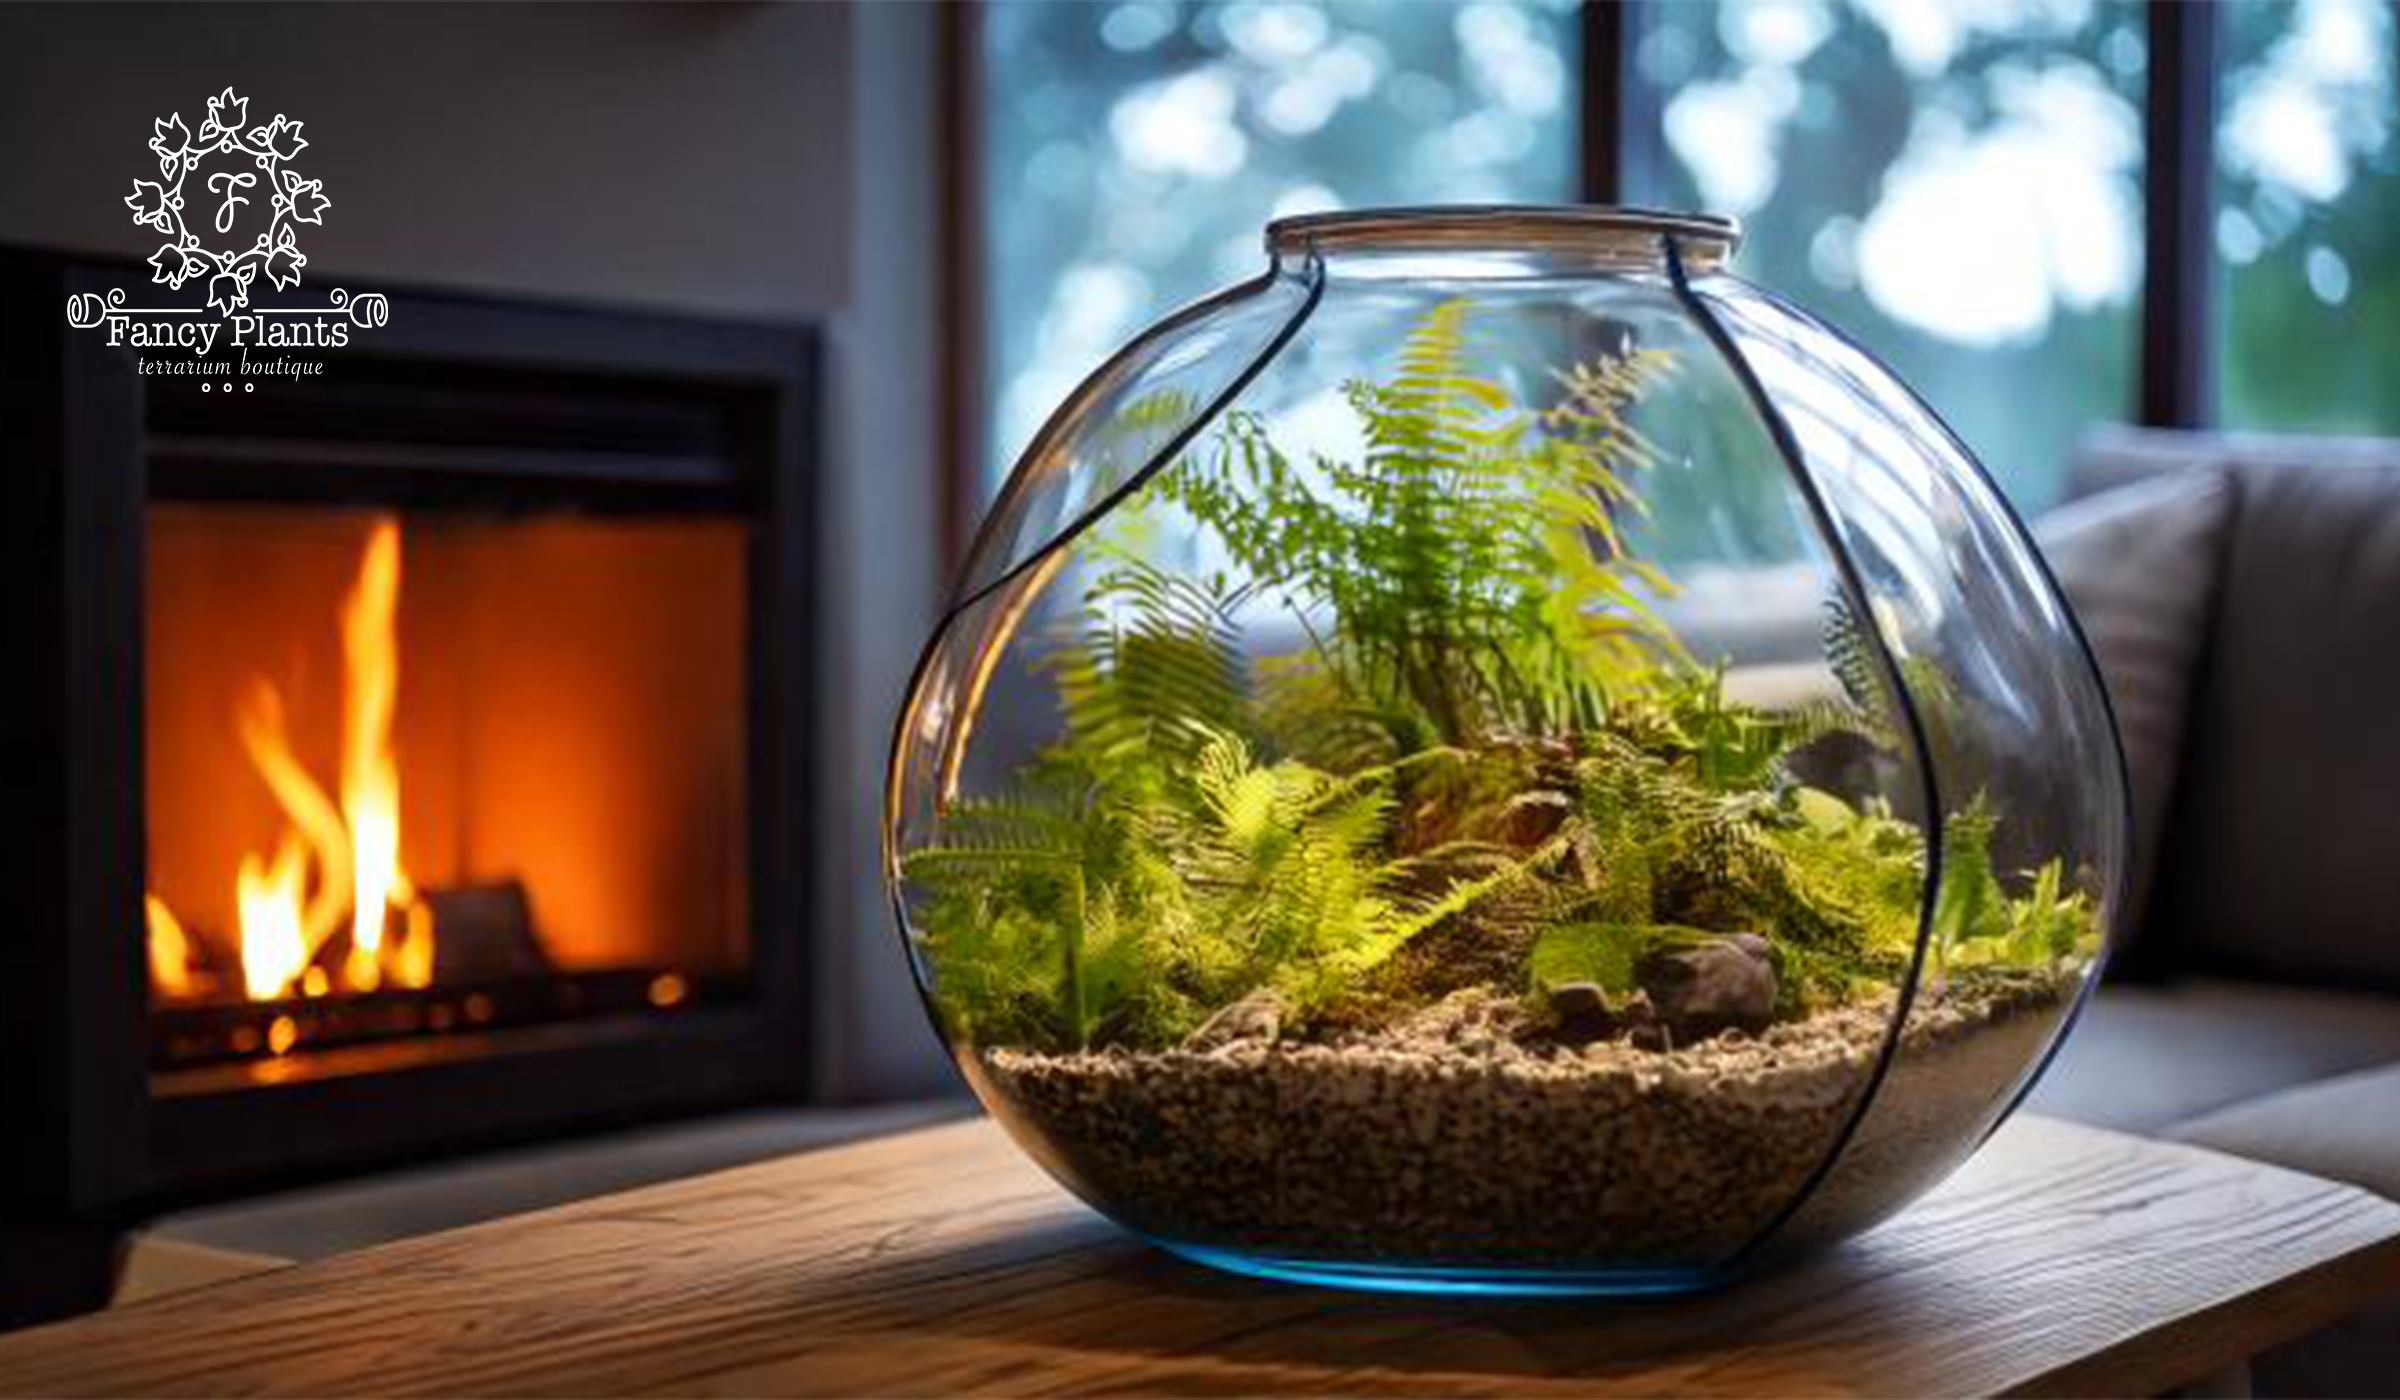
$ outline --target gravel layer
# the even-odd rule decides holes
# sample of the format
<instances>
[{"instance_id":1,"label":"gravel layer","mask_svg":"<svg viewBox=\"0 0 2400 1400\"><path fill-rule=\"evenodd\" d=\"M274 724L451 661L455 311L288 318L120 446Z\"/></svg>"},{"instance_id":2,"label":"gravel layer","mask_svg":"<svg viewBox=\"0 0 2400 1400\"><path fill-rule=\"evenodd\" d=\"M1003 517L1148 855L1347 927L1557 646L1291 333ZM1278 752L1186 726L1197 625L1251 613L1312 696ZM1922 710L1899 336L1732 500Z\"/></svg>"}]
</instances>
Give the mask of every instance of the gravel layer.
<instances>
[{"instance_id":1,"label":"gravel layer","mask_svg":"<svg viewBox=\"0 0 2400 1400\"><path fill-rule=\"evenodd\" d=\"M1544 1043L1523 1029L1515 1001L1467 991L1391 1029L1333 1044L1239 1042L1203 1052L1113 1050L1057 1055L988 1048L971 1064L1046 1162L1127 1224L1163 1239L1304 1259L1455 1265L1665 1267L1721 1262L1781 1212L1828 1154L1882 1045L1891 1003L1863 1003L1745 1037L1735 1033L1661 1053L1613 1040L1580 1047ZM2028 1063L2071 996L2075 979L1985 974L1917 1000L1893 1076L1867 1123L1879 1151L1901 1157L1862 1175L1845 1167L1835 1185L1874 1198L1878 1181L1924 1174L1935 1159L1955 1159Z\"/></svg>"}]
</instances>

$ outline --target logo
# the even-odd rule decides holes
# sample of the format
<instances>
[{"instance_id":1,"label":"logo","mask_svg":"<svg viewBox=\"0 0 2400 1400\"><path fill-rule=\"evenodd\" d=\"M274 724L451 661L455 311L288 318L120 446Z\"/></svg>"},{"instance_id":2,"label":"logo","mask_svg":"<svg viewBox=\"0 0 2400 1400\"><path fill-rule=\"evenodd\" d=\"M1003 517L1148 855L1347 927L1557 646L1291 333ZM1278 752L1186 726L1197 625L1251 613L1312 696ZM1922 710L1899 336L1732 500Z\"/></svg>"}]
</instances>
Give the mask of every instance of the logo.
<instances>
[{"instance_id":1,"label":"logo","mask_svg":"<svg viewBox=\"0 0 2400 1400\"><path fill-rule=\"evenodd\" d=\"M332 203L322 180L309 177L297 162L312 143L303 133L305 123L279 113L263 121L250 121L251 100L228 87L206 102L207 115L194 133L179 111L153 121L148 147L158 178L135 178L124 202L134 222L166 240L148 257L154 306L129 306L125 289L73 295L66 308L71 327L104 330L110 344L145 350L184 350L199 357L193 361L142 360L142 372L229 375L235 362L207 359L220 346L240 350L239 373L321 374L322 364L251 361L251 348L340 348L354 331L380 328L388 318L388 302L379 292L353 295L338 286L314 304L264 304L301 288L309 259L299 246L302 226L321 228Z\"/></svg>"}]
</instances>

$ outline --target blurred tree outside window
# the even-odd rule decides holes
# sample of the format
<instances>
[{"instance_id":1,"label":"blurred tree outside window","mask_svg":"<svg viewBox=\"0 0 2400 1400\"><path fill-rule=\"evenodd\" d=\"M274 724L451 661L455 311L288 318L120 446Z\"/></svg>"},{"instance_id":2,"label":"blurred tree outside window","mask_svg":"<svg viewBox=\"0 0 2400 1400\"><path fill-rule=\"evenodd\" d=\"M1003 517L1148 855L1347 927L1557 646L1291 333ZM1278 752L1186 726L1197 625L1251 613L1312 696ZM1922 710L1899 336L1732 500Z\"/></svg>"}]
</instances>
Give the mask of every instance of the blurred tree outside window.
<instances>
[{"instance_id":1,"label":"blurred tree outside window","mask_svg":"<svg viewBox=\"0 0 2400 1400\"><path fill-rule=\"evenodd\" d=\"M1265 270L1262 229L1275 216L1352 207L1433 202L1571 202L1577 197L1578 19L1572 0L1335 0L1324 3L1119 1L1112 3L999 3L982 8L982 60L986 77L987 291L988 491L992 491L1051 409L1123 340L1176 306Z\"/></svg>"},{"instance_id":2,"label":"blurred tree outside window","mask_svg":"<svg viewBox=\"0 0 2400 1400\"><path fill-rule=\"evenodd\" d=\"M2233 427L2352 433L2400 433L2400 136L2400 95L2393 70L2400 47L2391 0L2242 0L2222 6L2213 242L2219 266L2220 418Z\"/></svg>"},{"instance_id":3,"label":"blurred tree outside window","mask_svg":"<svg viewBox=\"0 0 2400 1400\"><path fill-rule=\"evenodd\" d=\"M1664 152L1639 200L1738 216L1746 229L1737 271L1798 301L1882 357L1945 418L2024 510L2040 509L2057 499L2075 437L2092 421L2123 418L2133 401L2142 267L2142 96L2147 49L2139 4L2067 0L1966 4L1895 0L1729 0L1656 5L1633 59L1662 116Z\"/></svg>"}]
</instances>

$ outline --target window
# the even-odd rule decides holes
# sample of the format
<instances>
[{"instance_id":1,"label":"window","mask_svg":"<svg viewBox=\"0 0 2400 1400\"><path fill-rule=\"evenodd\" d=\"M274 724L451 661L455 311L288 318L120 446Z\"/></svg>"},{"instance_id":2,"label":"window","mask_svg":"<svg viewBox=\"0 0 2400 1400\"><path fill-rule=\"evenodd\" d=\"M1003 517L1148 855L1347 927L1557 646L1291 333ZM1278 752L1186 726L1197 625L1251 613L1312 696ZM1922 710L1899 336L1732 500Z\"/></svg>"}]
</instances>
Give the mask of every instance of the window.
<instances>
[{"instance_id":1,"label":"window","mask_svg":"<svg viewBox=\"0 0 2400 1400\"><path fill-rule=\"evenodd\" d=\"M1003 475L1049 410L1126 337L1172 307L1263 270L1262 225L1286 213L1381 204L1440 202L1558 202L1576 199L1577 13L1562 0L1480 0L1463 6L1408 0L1344 0L1327 4L1122 2L1101 4L994 3L983 8L988 319L989 471Z\"/></svg>"},{"instance_id":2,"label":"window","mask_svg":"<svg viewBox=\"0 0 2400 1400\"><path fill-rule=\"evenodd\" d=\"M2395 90L2395 10L2388 0L2246 0L2223 7L2213 243L2221 268L2221 417L2234 426L2358 433L2400 433L2400 250L2400 93Z\"/></svg>"},{"instance_id":3,"label":"window","mask_svg":"<svg viewBox=\"0 0 2400 1400\"><path fill-rule=\"evenodd\" d=\"M2143 244L2140 185L2145 42L2137 4L1956 6L1901 0L1854 4L1729 2L1662 4L1634 49L1635 71L1656 102L1663 157L1636 201L1737 215L1747 235L1737 268L1859 338L1939 410L2026 509L2055 500L2074 437L2090 422L2122 415L2132 396Z\"/></svg>"},{"instance_id":4,"label":"window","mask_svg":"<svg viewBox=\"0 0 2400 1400\"><path fill-rule=\"evenodd\" d=\"M2076 439L2092 423L2188 415L2254 428L2400 433L2400 200L2400 7L2391 0L2244 0L2179 8L2170 0L1650 0L1589 15L1571 0L1115 0L1098 4L989 3L981 7L987 294L983 476L961 488L987 494L1049 409L1125 337L1174 305L1257 271L1262 223L1297 210L1377 204L1587 198L1577 170L1618 174L1608 198L1738 215L1747 234L1737 269L1839 325L1898 368L2029 511L2059 499ZM2145 250L2165 238L2157 278L2190 264L2213 276L2209 305L2144 323ZM2145 145L2145 107L2189 111L2204 91L2216 99L2189 166ZM2175 396L2140 392L2193 344L2215 377ZM2208 183L2208 214L2187 203L2153 168ZM2212 41L2160 52L2213 55L2207 65L2149 61L2180 31ZM1578 132L1620 132L1617 151L1580 152Z\"/></svg>"}]
</instances>

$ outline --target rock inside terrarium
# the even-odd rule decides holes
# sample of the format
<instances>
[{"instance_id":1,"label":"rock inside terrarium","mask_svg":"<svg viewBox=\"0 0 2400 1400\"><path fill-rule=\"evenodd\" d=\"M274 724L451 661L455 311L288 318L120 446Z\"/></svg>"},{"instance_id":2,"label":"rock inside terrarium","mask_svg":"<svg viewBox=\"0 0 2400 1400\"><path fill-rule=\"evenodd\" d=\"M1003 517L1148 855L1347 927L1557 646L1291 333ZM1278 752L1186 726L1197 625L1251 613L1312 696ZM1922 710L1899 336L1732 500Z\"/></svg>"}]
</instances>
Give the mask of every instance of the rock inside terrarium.
<instances>
[{"instance_id":1,"label":"rock inside terrarium","mask_svg":"<svg viewBox=\"0 0 2400 1400\"><path fill-rule=\"evenodd\" d=\"M984 1097L1069 1184L1140 1231L1219 1261L1409 1268L1697 1270L1739 1257L1798 1204L1845 1143L1938 1173L2037 1059L2099 946L2095 875L2010 837L2018 817L1991 791L1945 794L1943 811L1898 809L1916 763L1901 692L1937 732L1949 697L1939 667L1892 658L1863 635L1862 602L1829 571L1814 630L1832 687L1780 704L1751 698L1669 620L1681 583L1637 547L1653 450L1637 428L1645 401L1689 369L1668 351L1624 349L1574 358L1534 399L1475 365L1469 304L1448 300L1420 317L1378 372L1340 386L1349 456L1286 445L1268 419L1234 408L1046 564L1043 587L1076 593L1025 649L1028 690L1055 708L1049 735L995 781L952 788L897 854L909 930L938 1019ZM1862 1113L1878 1075L1888 1109Z\"/></svg>"}]
</instances>

